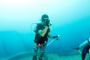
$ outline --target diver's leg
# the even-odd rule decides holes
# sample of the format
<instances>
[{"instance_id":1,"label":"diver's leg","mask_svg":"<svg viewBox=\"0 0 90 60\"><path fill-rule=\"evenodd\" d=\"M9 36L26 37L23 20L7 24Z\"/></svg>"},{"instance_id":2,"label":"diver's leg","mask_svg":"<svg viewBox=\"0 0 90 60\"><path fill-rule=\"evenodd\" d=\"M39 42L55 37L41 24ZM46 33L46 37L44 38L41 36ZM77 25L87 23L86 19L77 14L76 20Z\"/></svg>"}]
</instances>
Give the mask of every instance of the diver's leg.
<instances>
[{"instance_id":1,"label":"diver's leg","mask_svg":"<svg viewBox=\"0 0 90 60\"><path fill-rule=\"evenodd\" d=\"M84 50L83 48L82 55L82 60L84 60L85 59Z\"/></svg>"},{"instance_id":2,"label":"diver's leg","mask_svg":"<svg viewBox=\"0 0 90 60\"><path fill-rule=\"evenodd\" d=\"M41 54L40 55L39 60L42 60L43 55L44 57L45 51L45 45L43 44L41 44L40 50Z\"/></svg>"},{"instance_id":3,"label":"diver's leg","mask_svg":"<svg viewBox=\"0 0 90 60\"><path fill-rule=\"evenodd\" d=\"M36 42L33 47L33 60L37 60L37 54L38 48Z\"/></svg>"}]
</instances>

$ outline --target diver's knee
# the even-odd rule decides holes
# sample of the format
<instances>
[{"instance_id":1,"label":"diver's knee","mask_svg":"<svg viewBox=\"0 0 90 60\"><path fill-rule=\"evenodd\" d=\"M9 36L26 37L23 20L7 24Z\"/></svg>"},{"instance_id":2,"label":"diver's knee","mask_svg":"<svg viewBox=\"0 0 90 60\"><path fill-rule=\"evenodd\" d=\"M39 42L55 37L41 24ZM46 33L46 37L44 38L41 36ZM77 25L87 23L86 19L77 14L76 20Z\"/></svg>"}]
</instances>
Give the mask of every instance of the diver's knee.
<instances>
[{"instance_id":1,"label":"diver's knee","mask_svg":"<svg viewBox=\"0 0 90 60\"><path fill-rule=\"evenodd\" d=\"M41 54L41 56L42 58L45 53L44 50Z\"/></svg>"}]
</instances>

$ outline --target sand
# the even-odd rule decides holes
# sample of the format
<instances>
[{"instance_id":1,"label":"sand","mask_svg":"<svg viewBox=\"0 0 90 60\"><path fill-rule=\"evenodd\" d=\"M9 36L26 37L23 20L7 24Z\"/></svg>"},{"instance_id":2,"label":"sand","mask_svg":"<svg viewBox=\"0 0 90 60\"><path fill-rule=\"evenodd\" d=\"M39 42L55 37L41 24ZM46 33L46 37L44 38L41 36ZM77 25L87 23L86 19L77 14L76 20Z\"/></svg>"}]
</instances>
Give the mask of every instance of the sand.
<instances>
[{"instance_id":1,"label":"sand","mask_svg":"<svg viewBox=\"0 0 90 60\"><path fill-rule=\"evenodd\" d=\"M48 58L48 60L81 60L81 55L78 54L74 55L61 56L59 56L56 54L48 54L42 58L44 59L42 60L47 60L47 56ZM27 56L23 57L25 56L21 57L20 57L13 59L10 60L32 60L32 56L30 55ZM10 58L11 57L7 57L0 59L1 60L9 60Z\"/></svg>"}]
</instances>

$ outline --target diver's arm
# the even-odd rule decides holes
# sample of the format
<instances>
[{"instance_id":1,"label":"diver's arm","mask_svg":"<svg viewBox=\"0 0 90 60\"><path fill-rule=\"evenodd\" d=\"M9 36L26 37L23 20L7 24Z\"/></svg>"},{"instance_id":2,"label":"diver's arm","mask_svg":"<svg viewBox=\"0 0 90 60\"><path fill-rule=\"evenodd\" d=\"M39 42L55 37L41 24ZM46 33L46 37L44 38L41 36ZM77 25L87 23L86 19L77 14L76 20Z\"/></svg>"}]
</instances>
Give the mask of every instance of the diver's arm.
<instances>
[{"instance_id":1,"label":"diver's arm","mask_svg":"<svg viewBox=\"0 0 90 60\"><path fill-rule=\"evenodd\" d=\"M55 36L53 36L49 33L48 32L48 37L51 38L58 40L59 35Z\"/></svg>"},{"instance_id":2,"label":"diver's arm","mask_svg":"<svg viewBox=\"0 0 90 60\"><path fill-rule=\"evenodd\" d=\"M47 25L43 30L39 30L38 32L40 35L40 36L44 37L44 36L46 33L48 29Z\"/></svg>"},{"instance_id":3,"label":"diver's arm","mask_svg":"<svg viewBox=\"0 0 90 60\"><path fill-rule=\"evenodd\" d=\"M51 36L50 33L48 33L48 37L51 38L53 38L52 34Z\"/></svg>"}]
</instances>

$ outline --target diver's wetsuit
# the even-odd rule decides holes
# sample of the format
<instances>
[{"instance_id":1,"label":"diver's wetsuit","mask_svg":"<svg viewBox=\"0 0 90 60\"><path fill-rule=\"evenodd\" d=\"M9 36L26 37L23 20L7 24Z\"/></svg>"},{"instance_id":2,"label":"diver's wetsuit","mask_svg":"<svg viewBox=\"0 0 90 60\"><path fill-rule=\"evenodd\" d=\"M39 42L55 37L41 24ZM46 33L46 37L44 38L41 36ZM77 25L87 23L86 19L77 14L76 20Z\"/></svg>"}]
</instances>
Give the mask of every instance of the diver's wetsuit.
<instances>
[{"instance_id":1,"label":"diver's wetsuit","mask_svg":"<svg viewBox=\"0 0 90 60\"><path fill-rule=\"evenodd\" d=\"M82 52L82 60L85 60L86 54L89 53L90 45L89 44L85 47L84 48Z\"/></svg>"},{"instance_id":2,"label":"diver's wetsuit","mask_svg":"<svg viewBox=\"0 0 90 60\"><path fill-rule=\"evenodd\" d=\"M36 33L34 42L35 42L34 46L33 47L34 52L33 53L34 56L37 56L38 47L39 49L40 47L40 54L42 54L41 58L44 54L45 52L45 45L46 47L45 41L48 41L48 34L50 31L50 29L48 29L44 37L40 36L38 32L39 30L43 30L45 27L40 23L38 24L37 24L35 32ZM42 44L41 45L39 48L38 45L38 44ZM36 60L38 59L34 59L32 60Z\"/></svg>"},{"instance_id":3,"label":"diver's wetsuit","mask_svg":"<svg viewBox=\"0 0 90 60\"><path fill-rule=\"evenodd\" d=\"M48 34L50 31L50 29L48 29L44 37L41 37L38 32L40 30L44 29L45 27L40 23L38 24L37 24L35 32L36 33L34 42L38 44L38 43L42 44L46 42L44 41L48 41L48 37L47 39Z\"/></svg>"}]
</instances>

